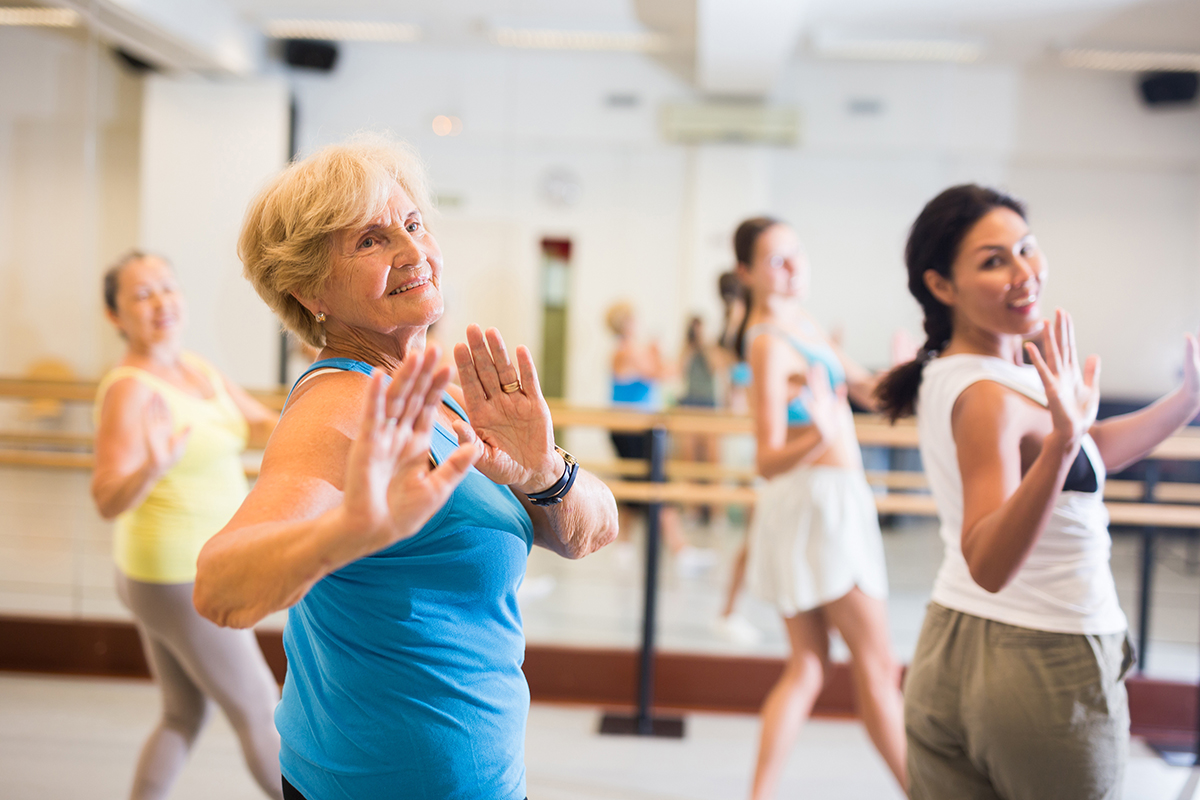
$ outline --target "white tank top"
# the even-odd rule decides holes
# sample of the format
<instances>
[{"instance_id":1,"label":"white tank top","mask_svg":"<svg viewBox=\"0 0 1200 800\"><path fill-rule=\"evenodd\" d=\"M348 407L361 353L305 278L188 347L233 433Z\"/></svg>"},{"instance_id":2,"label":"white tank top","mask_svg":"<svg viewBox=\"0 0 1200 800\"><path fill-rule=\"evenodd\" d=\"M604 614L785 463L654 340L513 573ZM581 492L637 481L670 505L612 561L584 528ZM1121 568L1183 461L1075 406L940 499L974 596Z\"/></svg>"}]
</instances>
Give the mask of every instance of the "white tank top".
<instances>
[{"instance_id":1,"label":"white tank top","mask_svg":"<svg viewBox=\"0 0 1200 800\"><path fill-rule=\"evenodd\" d=\"M1108 514L1103 502L1105 467L1091 435L1084 435L1081 450L1091 462L1097 481L1097 492L1063 491L1041 536L1013 580L998 593L988 593L972 579L960 546L963 515L962 482L950 418L958 397L967 387L983 379L996 382L1046 406L1045 392L1034 366L1019 366L998 358L972 355L953 355L932 360L924 369L916 408L922 460L939 513L945 555L932 592L932 600L945 607L976 616L1030 629L1079 634L1108 634L1126 631L1127 622L1118 600L1110 566L1111 540L1108 531Z\"/></svg>"}]
</instances>

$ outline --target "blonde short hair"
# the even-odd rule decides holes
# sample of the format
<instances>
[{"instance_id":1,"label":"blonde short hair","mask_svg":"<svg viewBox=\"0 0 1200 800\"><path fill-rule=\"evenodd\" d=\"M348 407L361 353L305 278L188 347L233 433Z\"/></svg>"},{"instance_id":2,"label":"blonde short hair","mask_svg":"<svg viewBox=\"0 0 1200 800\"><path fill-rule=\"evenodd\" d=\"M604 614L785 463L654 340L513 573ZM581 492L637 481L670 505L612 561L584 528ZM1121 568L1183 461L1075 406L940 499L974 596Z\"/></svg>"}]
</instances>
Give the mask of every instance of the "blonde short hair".
<instances>
[{"instance_id":1,"label":"blonde short hair","mask_svg":"<svg viewBox=\"0 0 1200 800\"><path fill-rule=\"evenodd\" d=\"M314 347L325 346L325 329L294 295L318 297L332 272L333 237L337 232L362 226L384 211L394 186L399 183L426 218L432 212L425 168L413 147L376 135L361 135L348 143L329 146L291 165L269 183L252 202L245 216L237 248L244 267L244 274L289 330Z\"/></svg>"},{"instance_id":2,"label":"blonde short hair","mask_svg":"<svg viewBox=\"0 0 1200 800\"><path fill-rule=\"evenodd\" d=\"M606 323L612 333L619 337L623 335L629 323L633 320L635 313L633 306L627 301L619 301L611 306L607 311L605 317Z\"/></svg>"}]
</instances>

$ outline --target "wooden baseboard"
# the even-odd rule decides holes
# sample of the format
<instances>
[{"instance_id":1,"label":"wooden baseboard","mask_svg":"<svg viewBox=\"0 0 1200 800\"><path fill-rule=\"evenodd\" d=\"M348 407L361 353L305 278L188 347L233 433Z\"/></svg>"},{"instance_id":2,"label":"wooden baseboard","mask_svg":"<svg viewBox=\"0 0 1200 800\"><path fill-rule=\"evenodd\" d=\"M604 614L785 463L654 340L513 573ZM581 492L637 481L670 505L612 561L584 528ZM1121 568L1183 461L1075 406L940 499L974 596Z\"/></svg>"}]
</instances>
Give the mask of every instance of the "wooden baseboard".
<instances>
[{"instance_id":1,"label":"wooden baseboard","mask_svg":"<svg viewBox=\"0 0 1200 800\"><path fill-rule=\"evenodd\" d=\"M150 677L135 626L127 622L0 616L0 670L39 673L137 678ZM756 713L784 667L781 659L661 652L656 659L655 703L666 710ZM583 704L611 708L628 708L635 704L639 655L633 650L565 647L529 644L524 668L533 701ZM1197 685L1133 676L1127 680L1133 732L1160 744L1188 745L1195 741L1198 696ZM845 717L855 714L852 680L847 664L833 664L813 713L818 715ZM276 631L258 632L258 640L277 679L282 682L286 667L281 634Z\"/></svg>"}]
</instances>

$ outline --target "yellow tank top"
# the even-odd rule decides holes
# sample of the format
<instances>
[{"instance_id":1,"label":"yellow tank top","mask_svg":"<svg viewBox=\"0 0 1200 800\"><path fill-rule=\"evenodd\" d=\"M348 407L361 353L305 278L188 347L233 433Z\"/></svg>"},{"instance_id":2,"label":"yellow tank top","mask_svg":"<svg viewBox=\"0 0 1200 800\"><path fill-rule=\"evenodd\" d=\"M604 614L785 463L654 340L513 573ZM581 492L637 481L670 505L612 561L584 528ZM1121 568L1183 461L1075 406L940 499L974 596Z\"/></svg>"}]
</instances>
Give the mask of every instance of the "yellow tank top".
<instances>
[{"instance_id":1,"label":"yellow tank top","mask_svg":"<svg viewBox=\"0 0 1200 800\"><path fill-rule=\"evenodd\" d=\"M119 570L134 580L161 584L194 582L198 555L204 543L228 522L247 494L248 486L240 456L248 438L248 425L224 387L223 381L214 368L196 355L185 352L182 359L205 375L216 393L208 400L186 393L150 373L137 367L120 366L110 371L99 384L94 409L97 419L107 390L117 379L135 378L163 397L170 411L174 432L190 426L191 432L181 460L163 476L140 505L121 514L116 521L114 533L114 557Z\"/></svg>"}]
</instances>

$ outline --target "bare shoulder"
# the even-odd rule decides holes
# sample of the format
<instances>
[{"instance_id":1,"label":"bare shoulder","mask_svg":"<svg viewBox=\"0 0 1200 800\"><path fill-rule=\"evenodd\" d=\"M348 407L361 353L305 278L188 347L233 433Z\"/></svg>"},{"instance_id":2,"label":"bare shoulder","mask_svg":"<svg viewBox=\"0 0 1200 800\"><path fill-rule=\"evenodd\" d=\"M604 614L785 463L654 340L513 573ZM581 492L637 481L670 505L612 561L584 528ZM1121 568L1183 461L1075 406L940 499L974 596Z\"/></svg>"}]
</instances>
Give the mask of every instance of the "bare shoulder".
<instances>
[{"instance_id":1,"label":"bare shoulder","mask_svg":"<svg viewBox=\"0 0 1200 800\"><path fill-rule=\"evenodd\" d=\"M969 386L961 392L955 402L951 416L952 433L958 444L994 442L1001 439L1019 438L1034 424L1033 413L1037 407L1028 398L1001 384L991 380L979 380Z\"/></svg>"},{"instance_id":2,"label":"bare shoulder","mask_svg":"<svg viewBox=\"0 0 1200 800\"><path fill-rule=\"evenodd\" d=\"M751 342L747 353L749 362L755 373L764 375L785 372L792 374L803 373L807 365L792 346L777 333L769 331L756 336Z\"/></svg>"},{"instance_id":3,"label":"bare shoulder","mask_svg":"<svg viewBox=\"0 0 1200 800\"><path fill-rule=\"evenodd\" d=\"M155 390L146 383L132 375L125 375L115 379L106 389L101 405L102 415L107 415L115 413L139 413L155 394Z\"/></svg>"},{"instance_id":4,"label":"bare shoulder","mask_svg":"<svg viewBox=\"0 0 1200 800\"><path fill-rule=\"evenodd\" d=\"M360 373L344 371L316 376L303 384L294 392L264 453L259 482L272 482L281 478L293 480L310 477L327 481L341 489L346 459L351 444L360 426L362 411L371 379Z\"/></svg>"}]
</instances>

